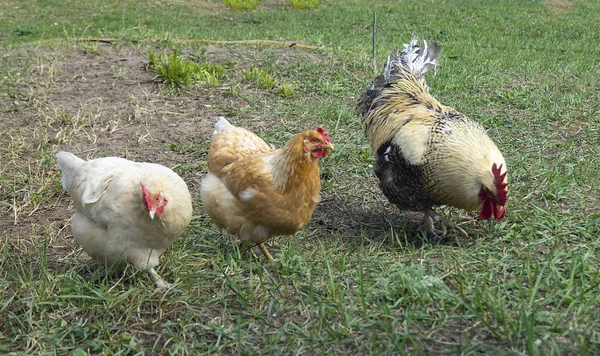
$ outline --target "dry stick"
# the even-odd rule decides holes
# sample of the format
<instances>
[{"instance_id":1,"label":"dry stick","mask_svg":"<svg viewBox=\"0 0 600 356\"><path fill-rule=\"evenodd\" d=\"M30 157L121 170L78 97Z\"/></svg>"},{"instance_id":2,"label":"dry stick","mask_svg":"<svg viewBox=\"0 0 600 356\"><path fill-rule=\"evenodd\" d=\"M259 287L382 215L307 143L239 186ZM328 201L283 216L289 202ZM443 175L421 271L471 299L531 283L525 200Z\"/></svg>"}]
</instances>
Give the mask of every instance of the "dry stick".
<instances>
[{"instance_id":1,"label":"dry stick","mask_svg":"<svg viewBox=\"0 0 600 356\"><path fill-rule=\"evenodd\" d=\"M37 44L50 43L64 41L90 42L98 42L110 44L114 43L118 41L117 39L107 38L84 38L75 37L71 38L57 38L45 39L33 42Z\"/></svg>"},{"instance_id":2,"label":"dry stick","mask_svg":"<svg viewBox=\"0 0 600 356\"><path fill-rule=\"evenodd\" d=\"M208 44L231 45L239 44L248 45L257 45L276 46L300 48L304 49L315 50L320 48L316 46L300 44L294 42L267 40L245 40L225 41L201 39L173 39L172 42L183 44ZM107 38L58 38L56 39L48 39L37 41L37 43L41 43L56 42L64 40L65 41L91 42L114 43L118 41L117 39ZM136 41L130 41L135 43Z\"/></svg>"},{"instance_id":3,"label":"dry stick","mask_svg":"<svg viewBox=\"0 0 600 356\"><path fill-rule=\"evenodd\" d=\"M373 17L373 36L372 51L373 49L372 58L372 63L373 69L376 73L377 71L376 58L376 13L374 10Z\"/></svg>"},{"instance_id":4,"label":"dry stick","mask_svg":"<svg viewBox=\"0 0 600 356\"><path fill-rule=\"evenodd\" d=\"M199 39L183 39L181 40L173 40L174 42L179 43L187 44L191 43L212 44L235 44L256 45L279 46L301 48L306 49L315 50L319 47L316 46L299 44L294 42L279 41L269 40L250 40L228 41L209 40Z\"/></svg>"}]
</instances>

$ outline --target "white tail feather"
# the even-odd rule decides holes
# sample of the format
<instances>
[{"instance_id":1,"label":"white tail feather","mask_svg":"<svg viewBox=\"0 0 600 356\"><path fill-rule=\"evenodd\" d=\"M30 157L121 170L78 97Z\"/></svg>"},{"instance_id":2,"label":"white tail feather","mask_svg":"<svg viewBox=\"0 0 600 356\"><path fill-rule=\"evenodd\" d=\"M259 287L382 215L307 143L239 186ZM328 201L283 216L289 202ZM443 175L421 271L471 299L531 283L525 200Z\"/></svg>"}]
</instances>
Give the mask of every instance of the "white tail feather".
<instances>
[{"instance_id":1,"label":"white tail feather","mask_svg":"<svg viewBox=\"0 0 600 356\"><path fill-rule=\"evenodd\" d=\"M219 120L216 122L215 127L215 131L214 129L213 135L221 132L225 130L233 128L234 126L229 123L225 118L226 117L219 117Z\"/></svg>"},{"instance_id":2,"label":"white tail feather","mask_svg":"<svg viewBox=\"0 0 600 356\"><path fill-rule=\"evenodd\" d=\"M384 68L384 77L387 82L397 73L397 67L403 67L408 68L411 72L418 80L422 81L426 72L432 69L435 71L439 63L439 59L441 55L441 47L436 43L428 44L426 40L422 40L422 45L419 45L418 37L413 33L412 38L409 44L405 43L399 55L397 50L391 53Z\"/></svg>"},{"instance_id":3,"label":"white tail feather","mask_svg":"<svg viewBox=\"0 0 600 356\"><path fill-rule=\"evenodd\" d=\"M410 44L405 44L401 52L401 59L409 68L414 75L418 78L422 77L425 73L431 69L437 70L435 69L439 64L439 60L441 53L441 48L435 42L429 47L426 40L422 40L422 47L418 45L418 38L414 32Z\"/></svg>"},{"instance_id":4,"label":"white tail feather","mask_svg":"<svg viewBox=\"0 0 600 356\"><path fill-rule=\"evenodd\" d=\"M61 180L63 188L71 195L71 187L75 173L80 166L86 161L68 152L60 151L56 155L57 162L62 171L62 176Z\"/></svg>"}]
</instances>

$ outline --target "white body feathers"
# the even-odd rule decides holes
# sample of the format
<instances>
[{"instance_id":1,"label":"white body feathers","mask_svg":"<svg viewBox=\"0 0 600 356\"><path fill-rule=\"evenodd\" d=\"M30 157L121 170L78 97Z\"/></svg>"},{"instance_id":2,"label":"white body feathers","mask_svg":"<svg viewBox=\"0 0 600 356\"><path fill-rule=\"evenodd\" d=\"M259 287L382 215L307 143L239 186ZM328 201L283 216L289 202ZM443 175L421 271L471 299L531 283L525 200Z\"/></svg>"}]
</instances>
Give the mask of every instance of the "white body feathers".
<instances>
[{"instance_id":1,"label":"white body feathers","mask_svg":"<svg viewBox=\"0 0 600 356\"><path fill-rule=\"evenodd\" d=\"M120 158L108 157L85 161L68 152L59 152L56 157L63 174L62 179L63 186L72 197L77 211L71 221L73 236L88 254L100 262L110 266L125 261L141 269L153 268L158 265L160 256L185 230L191 219L192 213L191 197L185 182L169 168L156 164L135 162ZM151 219L145 205L140 183L144 184L150 191L162 191L168 203L161 215Z\"/></svg>"}]
</instances>

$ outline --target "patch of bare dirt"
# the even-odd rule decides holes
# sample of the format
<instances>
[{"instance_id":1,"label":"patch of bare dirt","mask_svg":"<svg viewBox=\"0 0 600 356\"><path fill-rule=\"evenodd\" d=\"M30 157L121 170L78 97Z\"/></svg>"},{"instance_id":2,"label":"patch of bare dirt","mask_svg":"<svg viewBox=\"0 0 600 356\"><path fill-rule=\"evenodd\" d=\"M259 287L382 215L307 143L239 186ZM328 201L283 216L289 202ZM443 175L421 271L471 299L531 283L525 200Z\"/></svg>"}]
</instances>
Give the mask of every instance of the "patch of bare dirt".
<instances>
[{"instance_id":1,"label":"patch of bare dirt","mask_svg":"<svg viewBox=\"0 0 600 356\"><path fill-rule=\"evenodd\" d=\"M188 184L196 204L199 200L200 180L204 173L204 159L209 137L218 116L227 116L229 107L248 105L241 98L229 95L229 88L200 86L172 94L155 82L156 73L147 67L147 49L131 46L120 46L98 43L80 43L75 45L20 49L9 52L0 52L0 60L11 61L0 74L0 87L7 89L0 96L0 155L2 162L0 169L0 229L16 251L33 250L49 237L49 254L59 257L69 254L76 247L70 236L68 220L74 212L71 199L63 190L60 183L60 172L53 157L57 151L66 150L86 159L114 155L137 161L153 162L171 167L184 165L190 167L177 170ZM296 63L307 60L325 60L313 53L282 47L269 49L247 46L208 46L184 49L182 53L215 63L234 62L236 70L261 63L265 56L272 62ZM269 126L274 117L269 118L247 115L243 123L246 128L254 130Z\"/></svg>"},{"instance_id":2,"label":"patch of bare dirt","mask_svg":"<svg viewBox=\"0 0 600 356\"><path fill-rule=\"evenodd\" d=\"M0 53L0 55L25 58L23 67L3 76L14 83L0 99L3 115L0 130L0 154L2 161L0 172L6 181L0 183L1 206L0 227L4 235L18 240L12 248L22 250L33 244L25 241L41 238L45 232L52 231L49 235L60 240L70 235L70 229L63 228L74 211L70 198L60 188L60 173L54 162L54 154L60 150L70 151L86 159L114 155L134 160L159 163L170 167L187 163L201 163L202 157L191 156L184 150L173 148L178 146L205 145L217 117L226 113L210 105L210 92L195 90L188 94L165 95L154 81L156 74L146 68L146 54L131 46L98 45L85 50L77 47L64 47L52 49L26 49L21 53ZM199 180L204 172L200 164L197 169L180 172L196 198L199 192ZM52 241L52 245L73 247L69 238L62 241Z\"/></svg>"}]
</instances>

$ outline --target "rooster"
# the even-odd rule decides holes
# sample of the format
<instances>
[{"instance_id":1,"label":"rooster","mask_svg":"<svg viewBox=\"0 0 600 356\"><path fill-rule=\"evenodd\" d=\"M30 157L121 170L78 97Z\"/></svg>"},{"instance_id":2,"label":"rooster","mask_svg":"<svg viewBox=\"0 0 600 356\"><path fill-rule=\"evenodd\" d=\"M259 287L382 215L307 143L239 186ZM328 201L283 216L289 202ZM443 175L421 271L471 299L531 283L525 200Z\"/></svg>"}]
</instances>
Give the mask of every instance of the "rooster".
<instances>
[{"instance_id":1,"label":"rooster","mask_svg":"<svg viewBox=\"0 0 600 356\"><path fill-rule=\"evenodd\" d=\"M155 270L161 254L184 232L192 218L192 200L186 184L177 174L170 169L161 165L149 163L139 163L116 157L108 157L85 161L68 152L59 152L56 156L58 164L62 170L62 185L74 200L76 211L71 220L71 227L74 238L91 257L104 264L121 268L125 261L142 270L147 270L159 290L170 288L170 284L166 283Z\"/></svg>"},{"instance_id":2,"label":"rooster","mask_svg":"<svg viewBox=\"0 0 600 356\"><path fill-rule=\"evenodd\" d=\"M439 205L446 205L468 210L479 210L479 217L484 220L492 218L499 221L505 217L508 189L508 181L506 164L502 154L481 125L450 107L441 104L430 94L424 78L425 72L438 66L441 49L435 42L429 46L425 40L420 46L414 34L410 44L405 44L400 54L396 51L389 56L383 72L361 96L357 108L357 113L362 116L372 149L376 154L375 173L379 180L381 190L390 202L402 209L424 212L424 227L427 233L435 235L432 218L442 225L442 233L446 234L446 226L457 229L463 236L467 236L466 232L455 224L446 220L432 208Z\"/></svg>"},{"instance_id":3,"label":"rooster","mask_svg":"<svg viewBox=\"0 0 600 356\"><path fill-rule=\"evenodd\" d=\"M328 133L320 127L315 131L307 131L293 136L282 149L274 149L256 135L245 129L233 126L222 116L216 124L208 154L208 174L203 178L201 186L201 198L211 219L219 228L226 229L232 234L238 236L241 242L240 249L245 251L257 244L269 262L274 260L264 244L269 238L279 235L291 235L302 229L311 217L320 198L320 177L318 159L326 157L328 150L333 149Z\"/></svg>"}]
</instances>

